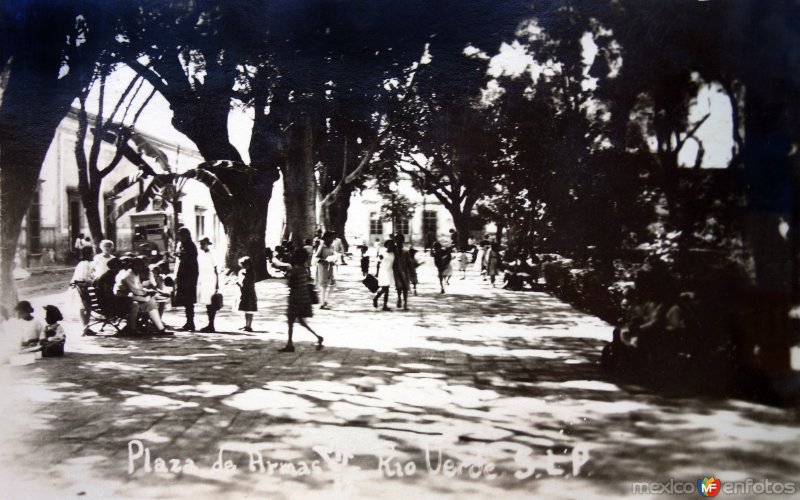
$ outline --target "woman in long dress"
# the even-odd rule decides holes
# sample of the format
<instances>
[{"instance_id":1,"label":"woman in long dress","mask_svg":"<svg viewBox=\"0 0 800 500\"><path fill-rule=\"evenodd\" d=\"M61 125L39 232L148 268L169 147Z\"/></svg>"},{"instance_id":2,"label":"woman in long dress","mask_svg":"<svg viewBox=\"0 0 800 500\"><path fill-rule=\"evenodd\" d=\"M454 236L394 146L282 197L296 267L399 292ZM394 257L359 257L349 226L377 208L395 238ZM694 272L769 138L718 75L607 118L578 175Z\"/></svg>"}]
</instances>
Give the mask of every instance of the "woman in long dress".
<instances>
[{"instance_id":1,"label":"woman in long dress","mask_svg":"<svg viewBox=\"0 0 800 500\"><path fill-rule=\"evenodd\" d=\"M382 310L387 311L391 310L388 306L389 289L395 286L395 277L393 267L395 256L395 242L391 240L387 240L384 244L385 249L379 259L377 277L379 289L373 299L373 306L377 309L379 297L383 296L383 306Z\"/></svg>"},{"instance_id":2,"label":"woman in long dress","mask_svg":"<svg viewBox=\"0 0 800 500\"><path fill-rule=\"evenodd\" d=\"M189 228L182 227L178 231L179 246L177 250L177 267L175 281L175 294L173 300L173 307L185 307L186 322L180 330L189 331L195 331L194 316L194 306L197 296L198 268L198 253L196 245L192 240Z\"/></svg>"},{"instance_id":3,"label":"woman in long dress","mask_svg":"<svg viewBox=\"0 0 800 500\"><path fill-rule=\"evenodd\" d=\"M334 268L336 259L335 254L332 248L333 236L332 232L325 232L322 238L322 242L317 249L314 256L314 260L317 266L316 273L316 283L321 289L321 304L320 309L328 309L328 300L330 300L333 286L335 282L334 273Z\"/></svg>"},{"instance_id":4,"label":"woman in long dress","mask_svg":"<svg viewBox=\"0 0 800 500\"><path fill-rule=\"evenodd\" d=\"M198 270L197 293L196 303L205 305L208 319L208 325L199 331L206 333L211 333L215 332L215 327L214 323L216 312L216 308L212 305L213 295L217 293L219 284L216 264L213 255L210 250L211 241L207 237L200 240L201 251L197 254Z\"/></svg>"}]
</instances>

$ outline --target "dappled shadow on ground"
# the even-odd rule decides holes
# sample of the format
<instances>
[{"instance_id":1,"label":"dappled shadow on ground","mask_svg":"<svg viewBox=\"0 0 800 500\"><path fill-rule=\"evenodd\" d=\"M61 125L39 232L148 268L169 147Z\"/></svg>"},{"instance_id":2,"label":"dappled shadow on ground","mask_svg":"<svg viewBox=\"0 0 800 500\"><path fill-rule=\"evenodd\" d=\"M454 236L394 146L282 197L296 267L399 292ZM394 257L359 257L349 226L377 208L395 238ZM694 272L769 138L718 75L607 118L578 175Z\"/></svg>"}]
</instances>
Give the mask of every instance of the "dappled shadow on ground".
<instances>
[{"instance_id":1,"label":"dappled shadow on ground","mask_svg":"<svg viewBox=\"0 0 800 500\"><path fill-rule=\"evenodd\" d=\"M16 439L24 446L4 449L4 458L22 468L22 476L43 470L65 496L84 493L112 497L240 497L246 494L283 498L306 496L378 497L494 496L564 495L564 475L576 496L629 494L632 481L666 481L670 476L691 481L708 474L732 480L747 477L794 480L800 472L797 450L800 428L794 412L730 400L666 399L631 387L619 388L598 368L602 340L595 333L602 325L545 296L523 292L524 302L506 293L426 295L411 299L417 313L380 313L359 305L367 295L355 286L341 286L332 311L319 312L313 320L330 345L316 352L306 332L298 331L296 353L276 353L284 343L281 300L264 300L256 328L267 333L229 333L239 326L231 312L220 316L221 334L178 334L172 339L74 338L67 356L15 369L18 379L9 395L18 403ZM176 473L147 471L145 446L153 468L157 457L194 461L198 467ZM452 479L439 469L439 450L455 464L485 464L472 479L466 466ZM236 471L215 471L212 465L221 457L237 467ZM258 285L280 298L282 282ZM551 318L563 316L561 328Z\"/></svg>"}]
</instances>

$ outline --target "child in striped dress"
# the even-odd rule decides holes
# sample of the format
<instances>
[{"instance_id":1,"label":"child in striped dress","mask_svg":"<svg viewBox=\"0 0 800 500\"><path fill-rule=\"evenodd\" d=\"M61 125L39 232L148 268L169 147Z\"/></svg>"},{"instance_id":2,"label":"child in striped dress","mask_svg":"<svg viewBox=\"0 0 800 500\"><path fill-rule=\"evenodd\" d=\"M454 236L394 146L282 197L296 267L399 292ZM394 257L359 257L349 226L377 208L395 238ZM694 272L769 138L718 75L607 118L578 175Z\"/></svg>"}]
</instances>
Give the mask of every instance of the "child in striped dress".
<instances>
[{"instance_id":1,"label":"child in striped dress","mask_svg":"<svg viewBox=\"0 0 800 500\"><path fill-rule=\"evenodd\" d=\"M322 350L324 337L319 336L307 323L305 319L313 316L312 303L313 283L305 265L307 258L307 252L302 247L294 251L292 262L292 267L288 274L289 295L287 312L288 324L288 341L286 346L278 352L294 352L293 337L293 327L296 320L317 338L316 350Z\"/></svg>"}]
</instances>

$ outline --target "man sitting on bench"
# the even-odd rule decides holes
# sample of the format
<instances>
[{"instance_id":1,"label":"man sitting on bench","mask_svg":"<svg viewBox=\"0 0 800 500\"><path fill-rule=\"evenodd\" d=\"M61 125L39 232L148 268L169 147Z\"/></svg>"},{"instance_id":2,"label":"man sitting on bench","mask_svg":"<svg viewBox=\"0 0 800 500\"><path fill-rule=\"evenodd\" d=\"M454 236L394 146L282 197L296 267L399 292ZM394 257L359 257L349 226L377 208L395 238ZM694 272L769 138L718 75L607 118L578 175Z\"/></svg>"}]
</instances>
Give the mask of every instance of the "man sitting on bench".
<instances>
[{"instance_id":1,"label":"man sitting on bench","mask_svg":"<svg viewBox=\"0 0 800 500\"><path fill-rule=\"evenodd\" d=\"M145 260L137 257L132 259L128 268L123 270L117 275L113 293L118 297L127 298L129 303L128 320L124 330L126 334L133 335L138 334L138 327L137 323L140 310L146 312L150 318L160 334L166 333L166 329L163 324L159 315L157 304L153 296L154 292L149 293L144 290L139 276L148 268Z\"/></svg>"},{"instance_id":2,"label":"man sitting on bench","mask_svg":"<svg viewBox=\"0 0 800 500\"><path fill-rule=\"evenodd\" d=\"M123 265L122 261L115 257L113 257L106 263L108 270L98 277L94 284L96 290L98 302L101 309L101 313L108 315L118 316L127 314L127 301L116 297L114 293L114 286L116 282L116 278L122 269Z\"/></svg>"}]
</instances>

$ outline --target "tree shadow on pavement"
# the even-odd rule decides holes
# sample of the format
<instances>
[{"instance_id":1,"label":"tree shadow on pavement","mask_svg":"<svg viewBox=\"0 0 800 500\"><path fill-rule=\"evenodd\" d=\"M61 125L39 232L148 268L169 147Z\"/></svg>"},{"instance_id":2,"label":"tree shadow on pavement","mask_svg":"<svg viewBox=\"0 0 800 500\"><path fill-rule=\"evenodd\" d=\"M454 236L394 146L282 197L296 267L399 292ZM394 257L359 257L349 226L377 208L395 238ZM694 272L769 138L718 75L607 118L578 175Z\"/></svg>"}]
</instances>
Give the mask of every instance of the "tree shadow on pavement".
<instances>
[{"instance_id":1,"label":"tree shadow on pavement","mask_svg":"<svg viewBox=\"0 0 800 500\"><path fill-rule=\"evenodd\" d=\"M335 480L333 473L302 477L242 473L224 477L147 474L140 458L135 473L128 475L128 441L139 438L153 456L191 457L208 468L218 458L220 446L240 470L247 470L254 449L272 460L312 462L321 458L312 448L322 445L351 452L355 475L380 483L448 494L485 494L495 487L511 492L545 492L561 474L571 475L574 450L588 450L588 460L580 469L576 483L610 495L630 492L630 482L666 480L672 476L693 480L708 473L735 472L771 479L797 478L800 468L795 452L798 433L796 416L787 411L739 402L668 398L620 389L599 370L599 340L541 336L533 347L524 338L503 338L499 346L518 355L476 355L469 352L475 342L430 337L464 349L401 349L393 352L331 347L315 352L311 343L299 342L297 353L277 354L283 340L249 335L185 335L170 339L92 339L93 352L78 352L21 369L23 382L17 389L39 387L38 400L28 402L33 425L19 436L26 446L15 458L20 464L35 457L39 466L58 468L76 457L104 457L83 466L105 478L161 488L180 488L195 481L220 494L260 491L261 486L325 492ZM445 449L445 455L467 461L481 455L505 475L495 480L445 477L425 472L392 479L376 468L383 453L396 453L400 464L412 461L420 472L427 469L425 450ZM531 477L519 480L513 473L527 473L530 464L536 465Z\"/></svg>"}]
</instances>

